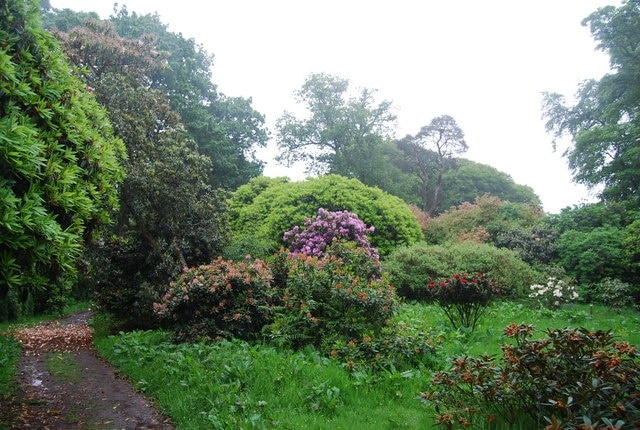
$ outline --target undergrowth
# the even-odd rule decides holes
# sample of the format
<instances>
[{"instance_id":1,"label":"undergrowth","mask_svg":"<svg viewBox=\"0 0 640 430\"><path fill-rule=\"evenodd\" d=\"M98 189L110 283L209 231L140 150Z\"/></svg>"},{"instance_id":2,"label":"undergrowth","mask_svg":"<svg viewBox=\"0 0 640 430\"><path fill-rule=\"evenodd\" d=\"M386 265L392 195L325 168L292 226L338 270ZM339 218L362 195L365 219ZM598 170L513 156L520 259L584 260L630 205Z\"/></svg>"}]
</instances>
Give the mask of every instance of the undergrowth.
<instances>
[{"instance_id":1,"label":"undergrowth","mask_svg":"<svg viewBox=\"0 0 640 430\"><path fill-rule=\"evenodd\" d=\"M633 311L614 312L606 307L577 305L563 310L536 310L517 303L500 303L492 306L473 331L466 329L453 330L438 306L404 303L394 318L407 334L422 332L432 333L436 356L429 363L430 368L421 367L399 370L388 368L374 373L363 369L350 370L346 364L323 355L312 347L294 351L263 344L236 340L191 344L174 344L169 341L170 334L162 331L130 332L115 336L97 335L96 345L101 354L118 366L133 382L138 389L157 401L164 413L172 417L178 428L185 429L209 428L216 429L343 429L360 428L377 429L430 428L434 426L435 411L432 405L422 404L416 399L437 370L449 370L453 359L462 355L480 356L484 354L499 355L505 327L510 324L534 323L539 331L560 327L583 327L590 330L611 330L614 335L633 344L640 345L640 314ZM494 423L492 428L515 428Z\"/></svg>"}]
</instances>

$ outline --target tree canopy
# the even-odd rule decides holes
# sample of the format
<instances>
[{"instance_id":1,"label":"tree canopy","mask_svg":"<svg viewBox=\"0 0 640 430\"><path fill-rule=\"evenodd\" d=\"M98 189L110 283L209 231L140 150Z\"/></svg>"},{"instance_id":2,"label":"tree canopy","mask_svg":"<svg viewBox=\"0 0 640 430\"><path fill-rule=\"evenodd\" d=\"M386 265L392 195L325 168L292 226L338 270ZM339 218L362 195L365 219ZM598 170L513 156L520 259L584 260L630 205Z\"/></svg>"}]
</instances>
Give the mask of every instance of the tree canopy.
<instances>
[{"instance_id":1,"label":"tree canopy","mask_svg":"<svg viewBox=\"0 0 640 430\"><path fill-rule=\"evenodd\" d=\"M335 76L320 73L310 75L296 94L298 102L304 104L309 114L307 118L301 119L286 111L276 122L278 148L282 151L276 159L290 166L297 162L303 162L307 173L323 174L329 173L358 178L369 169L368 161L377 154L376 148L387 138L395 119L390 101L377 102L375 98L376 90L364 88L359 90L355 96L350 96L348 80Z\"/></svg>"},{"instance_id":2,"label":"tree canopy","mask_svg":"<svg viewBox=\"0 0 640 430\"><path fill-rule=\"evenodd\" d=\"M464 133L452 116L443 115L432 119L430 123L422 128L415 136L407 136L398 143L416 167L414 170L420 181L423 208L432 216L436 211L442 189L442 179L444 174L450 167L453 157L467 151L468 147L464 137Z\"/></svg>"},{"instance_id":3,"label":"tree canopy","mask_svg":"<svg viewBox=\"0 0 640 430\"><path fill-rule=\"evenodd\" d=\"M106 113L80 80L73 76L57 41L42 29L36 2L8 0L0 9L0 150L0 320L60 306L71 286L75 273L75 264L87 239L96 227L109 221L112 212L118 205L117 189L124 176L120 163L125 157L123 142L115 137Z\"/></svg>"},{"instance_id":4,"label":"tree canopy","mask_svg":"<svg viewBox=\"0 0 640 430\"><path fill-rule=\"evenodd\" d=\"M82 77L94 90L100 102L107 107L117 135L125 141L128 157L126 164L127 176L121 191L122 207L118 228L123 231L131 227L139 231L153 252L160 258L166 251L173 254L182 267L206 261L215 254L223 242L220 223L222 198L205 182L211 165L210 159L198 153L197 147L184 128L164 93L150 85L156 70L162 68L163 54L156 50L154 37L146 34L139 40L126 39L119 36L110 23L93 20L64 34L59 33L69 58L82 72Z\"/></svg>"},{"instance_id":5,"label":"tree canopy","mask_svg":"<svg viewBox=\"0 0 640 430\"><path fill-rule=\"evenodd\" d=\"M583 25L589 25L593 37L598 43L598 48L610 56L611 71L599 80L589 80L582 83L576 95L577 100L574 105L568 105L562 95L555 93L546 93L544 100L544 114L548 120L547 129L554 132L556 139L568 134L572 139L572 143L564 153L574 174L574 180L593 189L602 189L601 196L604 200L625 201L637 209L640 204L640 177L637 173L640 169L640 79L640 55L638 51L640 44L640 2L627 0L619 7L609 6L598 9L583 21Z\"/></svg>"},{"instance_id":6,"label":"tree canopy","mask_svg":"<svg viewBox=\"0 0 640 430\"><path fill-rule=\"evenodd\" d=\"M167 97L171 107L178 115L186 131L196 143L199 153L209 156L211 165L207 172L206 180L211 187L232 190L263 172L263 163L256 158L255 149L266 145L267 135L263 116L251 107L251 99L232 97L219 93L212 79L213 57L192 39L186 39L180 34L170 32L157 14L140 15L128 12L125 6L115 12L107 21L113 25L113 29L118 36L136 43L146 40L151 45L157 60L163 61L145 75L148 87L159 91ZM45 15L51 29L66 32L85 25L87 19L97 20L97 16L68 10L54 10Z\"/></svg>"}]
</instances>

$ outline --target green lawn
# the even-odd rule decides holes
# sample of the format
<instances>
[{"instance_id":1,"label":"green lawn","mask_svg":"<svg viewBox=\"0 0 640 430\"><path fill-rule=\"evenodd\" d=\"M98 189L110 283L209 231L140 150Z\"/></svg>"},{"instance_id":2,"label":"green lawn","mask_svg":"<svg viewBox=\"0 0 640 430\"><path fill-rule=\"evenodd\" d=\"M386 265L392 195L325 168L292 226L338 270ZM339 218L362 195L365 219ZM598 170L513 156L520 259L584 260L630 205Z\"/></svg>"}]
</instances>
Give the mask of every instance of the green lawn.
<instances>
[{"instance_id":1,"label":"green lawn","mask_svg":"<svg viewBox=\"0 0 640 430\"><path fill-rule=\"evenodd\" d=\"M180 429L212 428L217 429L346 429L361 428L374 429L430 428L433 424L433 411L417 400L421 390L428 386L432 371L447 368L451 358L461 355L498 354L505 339L501 332L508 323L533 323L541 332L548 328L571 327L611 330L623 340L640 345L640 314L633 311L613 311L602 307L578 305L563 311L533 310L520 304L502 303L491 308L474 331L452 330L437 307L405 303L396 318L410 330L423 330L432 334L437 348L435 360L425 367L400 371L389 370L378 374L347 370L343 364L322 356L312 349L297 351L279 350L273 346L235 341L224 341L213 344L175 345L167 341L169 334L159 331L135 332L109 337L100 335L96 341L99 351L129 376L137 388L156 400L164 412L172 417Z\"/></svg>"}]
</instances>

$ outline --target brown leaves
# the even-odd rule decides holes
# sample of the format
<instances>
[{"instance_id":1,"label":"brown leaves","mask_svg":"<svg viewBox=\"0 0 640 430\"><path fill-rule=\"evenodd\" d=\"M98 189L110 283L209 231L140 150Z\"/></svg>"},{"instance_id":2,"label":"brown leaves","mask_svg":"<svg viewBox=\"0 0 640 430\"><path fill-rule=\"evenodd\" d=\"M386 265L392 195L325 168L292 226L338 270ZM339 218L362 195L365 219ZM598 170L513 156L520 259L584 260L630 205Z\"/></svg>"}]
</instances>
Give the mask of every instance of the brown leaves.
<instances>
[{"instance_id":1,"label":"brown leaves","mask_svg":"<svg viewBox=\"0 0 640 430\"><path fill-rule=\"evenodd\" d=\"M20 341L26 353L36 354L42 351L76 351L91 345L93 334L93 329L84 325L61 325L58 321L41 324L35 327L26 327L18 328L12 333L14 337Z\"/></svg>"}]
</instances>

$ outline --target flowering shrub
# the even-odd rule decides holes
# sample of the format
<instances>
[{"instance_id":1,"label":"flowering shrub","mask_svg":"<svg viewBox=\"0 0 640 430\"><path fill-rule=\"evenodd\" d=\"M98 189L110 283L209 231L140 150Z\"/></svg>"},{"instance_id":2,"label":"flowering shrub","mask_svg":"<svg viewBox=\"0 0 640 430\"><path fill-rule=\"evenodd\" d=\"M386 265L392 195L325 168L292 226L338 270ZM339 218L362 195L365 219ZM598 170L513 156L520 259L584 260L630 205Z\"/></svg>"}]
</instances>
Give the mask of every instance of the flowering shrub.
<instances>
[{"instance_id":1,"label":"flowering shrub","mask_svg":"<svg viewBox=\"0 0 640 430\"><path fill-rule=\"evenodd\" d=\"M444 312L454 328L464 327L474 329L479 319L485 312L489 303L503 294L503 290L499 287L484 274L479 273L470 277L465 274L457 274L440 282L433 280L428 284L435 301Z\"/></svg>"},{"instance_id":2,"label":"flowering shrub","mask_svg":"<svg viewBox=\"0 0 640 430\"><path fill-rule=\"evenodd\" d=\"M329 245L337 238L355 242L357 246L365 250L368 256L373 259L379 260L378 250L370 245L367 235L374 232L374 227L366 227L365 223L360 220L357 215L346 211L329 212L321 207L317 216L313 219L307 218L305 222L305 230L296 225L292 230L285 232L283 238L285 242L289 242L289 250L294 254L301 253L312 256L321 256Z\"/></svg>"},{"instance_id":3,"label":"flowering shrub","mask_svg":"<svg viewBox=\"0 0 640 430\"><path fill-rule=\"evenodd\" d=\"M588 298L595 302L604 304L614 309L619 310L636 306L636 302L634 296L637 292L637 288L632 287L631 285L614 278L605 278L595 284L593 284L586 288Z\"/></svg>"},{"instance_id":4,"label":"flowering shrub","mask_svg":"<svg viewBox=\"0 0 640 430\"><path fill-rule=\"evenodd\" d=\"M241 262L227 261L219 258L210 264L190 269L179 277L170 287L160 303L153 304L155 313L169 322L174 328L176 341L186 341L211 338L230 338L234 337L246 339L255 338L260 333L262 328L271 321L271 312L275 295L271 285L272 276L268 266L260 260Z\"/></svg>"},{"instance_id":5,"label":"flowering shrub","mask_svg":"<svg viewBox=\"0 0 640 430\"><path fill-rule=\"evenodd\" d=\"M559 309L563 304L575 301L579 296L574 286L562 280L555 277L549 277L546 285L535 284L530 286L531 294L530 292L529 297L537 300L541 306L552 309Z\"/></svg>"},{"instance_id":6,"label":"flowering shrub","mask_svg":"<svg viewBox=\"0 0 640 430\"><path fill-rule=\"evenodd\" d=\"M273 270L274 283L280 294L281 303L274 321L269 330L271 337L280 343L296 348L311 344L319 347L330 344L337 340L359 338L364 333L377 333L386 326L395 309L397 297L394 290L386 281L385 276L371 276L372 270L377 272L377 268L369 264L369 256L366 249L357 247L352 244L336 241L326 249L325 253L320 257L283 250L276 257Z\"/></svg>"},{"instance_id":7,"label":"flowering shrub","mask_svg":"<svg viewBox=\"0 0 640 430\"><path fill-rule=\"evenodd\" d=\"M438 412L436 422L446 428L459 428L473 425L482 428L497 420L507 424L507 428L585 429L640 429L640 355L636 348L625 342L617 342L609 332L568 329L548 330L545 338L532 340L533 326L512 324L505 328L505 335L516 342L502 346L503 355L500 363L492 357L462 357L454 359L452 371L434 373L431 389L421 395L422 401L435 405Z\"/></svg>"}]
</instances>

